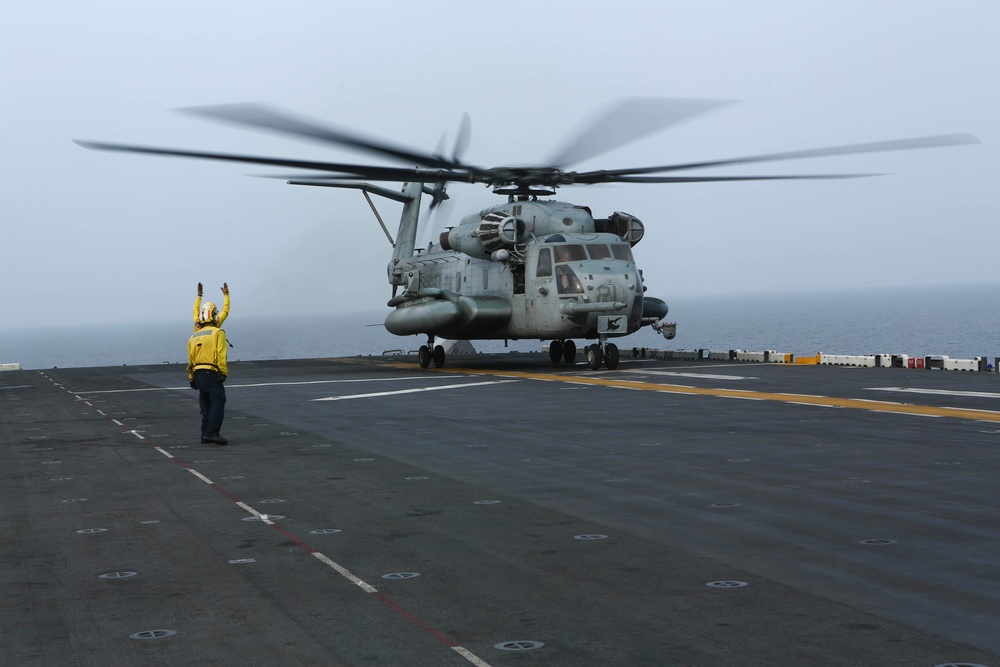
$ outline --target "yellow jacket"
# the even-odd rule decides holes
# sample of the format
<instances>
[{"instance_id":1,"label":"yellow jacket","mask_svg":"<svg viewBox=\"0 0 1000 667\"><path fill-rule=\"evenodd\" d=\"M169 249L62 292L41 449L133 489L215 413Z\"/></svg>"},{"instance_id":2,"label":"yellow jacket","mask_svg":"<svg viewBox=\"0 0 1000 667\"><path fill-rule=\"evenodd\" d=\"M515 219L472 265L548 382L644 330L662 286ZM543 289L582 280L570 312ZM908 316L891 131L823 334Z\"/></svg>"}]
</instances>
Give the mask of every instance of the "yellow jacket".
<instances>
[{"instance_id":1,"label":"yellow jacket","mask_svg":"<svg viewBox=\"0 0 1000 667\"><path fill-rule=\"evenodd\" d=\"M228 376L227 356L227 344L225 331L213 325L206 325L196 330L188 342L188 352L189 362L187 367L189 379L193 379L195 370L216 370L224 376Z\"/></svg>"},{"instance_id":2,"label":"yellow jacket","mask_svg":"<svg viewBox=\"0 0 1000 667\"><path fill-rule=\"evenodd\" d=\"M229 294L224 294L223 306L218 316L218 326L221 327L228 316L230 308L230 298ZM198 295L194 302L193 315L194 329L196 333L199 329L199 318L202 300L202 296Z\"/></svg>"}]
</instances>

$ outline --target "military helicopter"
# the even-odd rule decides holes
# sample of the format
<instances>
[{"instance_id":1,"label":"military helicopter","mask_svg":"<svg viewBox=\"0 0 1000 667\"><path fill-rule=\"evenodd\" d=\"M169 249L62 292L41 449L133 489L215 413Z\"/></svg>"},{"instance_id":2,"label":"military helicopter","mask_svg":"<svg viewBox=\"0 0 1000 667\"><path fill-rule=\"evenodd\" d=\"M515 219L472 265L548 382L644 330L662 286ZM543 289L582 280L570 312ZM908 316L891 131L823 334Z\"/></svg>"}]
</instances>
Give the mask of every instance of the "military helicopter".
<instances>
[{"instance_id":1,"label":"military helicopter","mask_svg":"<svg viewBox=\"0 0 1000 667\"><path fill-rule=\"evenodd\" d=\"M613 341L648 325L668 339L674 338L676 325L664 321L669 308L662 299L645 296L644 278L630 250L644 238L645 226L636 216L617 211L596 218L589 207L550 199L561 186L612 183L682 183L720 181L853 178L872 174L709 176L663 175L669 172L784 160L980 143L969 134L943 135L650 167L570 172L569 166L726 104L717 100L634 98L613 105L539 166L480 167L464 163L460 157L469 143L470 123L465 115L450 158L438 151L422 152L305 120L258 105L238 104L183 109L200 116L287 134L387 157L415 166L402 167L298 160L98 142L76 141L85 148L247 163L310 170L308 175L282 176L289 184L361 190L394 249L387 270L392 293L384 326L392 334L427 336L417 355L421 368L444 366L446 353L440 339L491 340L539 339L551 341L548 348L552 363L573 363L577 355L577 340L592 341L584 348L589 369L616 369L620 351ZM431 210L447 200L448 183L483 183L507 201L466 216L424 248L415 247L423 195L429 196ZM369 195L375 195L403 204L396 238L391 237ZM399 192L368 181L404 183Z\"/></svg>"}]
</instances>

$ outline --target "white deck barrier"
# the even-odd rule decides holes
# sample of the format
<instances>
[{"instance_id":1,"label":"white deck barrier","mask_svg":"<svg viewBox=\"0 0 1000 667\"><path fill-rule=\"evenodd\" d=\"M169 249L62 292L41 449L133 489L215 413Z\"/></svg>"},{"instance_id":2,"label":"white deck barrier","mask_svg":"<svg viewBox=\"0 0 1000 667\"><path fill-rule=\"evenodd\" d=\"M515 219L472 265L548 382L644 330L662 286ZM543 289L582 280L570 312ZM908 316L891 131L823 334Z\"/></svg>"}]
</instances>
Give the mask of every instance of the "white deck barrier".
<instances>
[{"instance_id":1,"label":"white deck barrier","mask_svg":"<svg viewBox=\"0 0 1000 667\"><path fill-rule=\"evenodd\" d=\"M830 355L821 353L820 365L833 365L863 367L875 367L875 355Z\"/></svg>"},{"instance_id":2,"label":"white deck barrier","mask_svg":"<svg viewBox=\"0 0 1000 667\"><path fill-rule=\"evenodd\" d=\"M945 370L978 371L980 364L981 357L976 357L972 359L951 359L947 357L944 357L942 367Z\"/></svg>"},{"instance_id":3,"label":"white deck barrier","mask_svg":"<svg viewBox=\"0 0 1000 667\"><path fill-rule=\"evenodd\" d=\"M0 371L14 371L21 370L21 367L19 363L2 363L0 366Z\"/></svg>"}]
</instances>

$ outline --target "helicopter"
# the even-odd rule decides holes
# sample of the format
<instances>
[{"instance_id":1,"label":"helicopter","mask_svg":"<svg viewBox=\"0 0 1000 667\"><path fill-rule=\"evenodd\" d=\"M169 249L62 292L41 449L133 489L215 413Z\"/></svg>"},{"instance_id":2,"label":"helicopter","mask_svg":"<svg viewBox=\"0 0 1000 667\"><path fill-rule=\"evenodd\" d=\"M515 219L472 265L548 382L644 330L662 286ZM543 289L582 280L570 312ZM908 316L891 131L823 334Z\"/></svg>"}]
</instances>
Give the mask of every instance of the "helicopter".
<instances>
[{"instance_id":1,"label":"helicopter","mask_svg":"<svg viewBox=\"0 0 1000 667\"><path fill-rule=\"evenodd\" d=\"M88 149L204 159L302 169L309 173L280 177L293 185L361 190L394 251L386 269L392 292L384 325L391 334L427 336L417 353L420 368L443 367L447 356L441 340L547 340L551 362L575 364L578 340L585 341L586 365L592 370L617 368L621 353L613 341L649 326L669 340L676 335L676 324L664 321L669 309L664 299L645 295L644 277L631 251L645 236L645 226L637 216L616 210L600 218L587 206L552 199L560 186L614 183L656 184L731 181L858 178L876 174L846 174L715 176L666 175L673 172L765 162L980 143L970 134L941 135L647 167L572 172L567 167L729 103L721 100L630 98L611 106L539 166L479 167L461 161L471 133L468 114L464 116L450 158L442 154L441 142L435 152L423 152L307 120L256 104L231 104L181 109L195 115L346 147L412 165L404 167L300 160L89 141L75 141ZM429 211L448 201L448 183L483 183L506 201L467 215L425 247L416 247L424 195L430 198ZM403 204L396 237L391 236L369 195ZM400 190L383 187L376 182L403 183Z\"/></svg>"}]
</instances>

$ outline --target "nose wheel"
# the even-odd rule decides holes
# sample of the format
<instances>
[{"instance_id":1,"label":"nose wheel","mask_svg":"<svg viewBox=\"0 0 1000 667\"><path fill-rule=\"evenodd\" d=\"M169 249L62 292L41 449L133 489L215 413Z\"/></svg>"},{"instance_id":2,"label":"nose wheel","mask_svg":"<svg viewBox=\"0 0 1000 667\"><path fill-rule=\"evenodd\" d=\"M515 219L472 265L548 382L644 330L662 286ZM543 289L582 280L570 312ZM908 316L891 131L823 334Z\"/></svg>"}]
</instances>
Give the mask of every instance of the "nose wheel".
<instances>
[{"instance_id":1,"label":"nose wheel","mask_svg":"<svg viewBox=\"0 0 1000 667\"><path fill-rule=\"evenodd\" d=\"M594 343L587 347L587 365L592 370L599 370L603 364L608 370L612 370L616 369L619 363L620 356L618 347L613 343Z\"/></svg>"}]
</instances>

